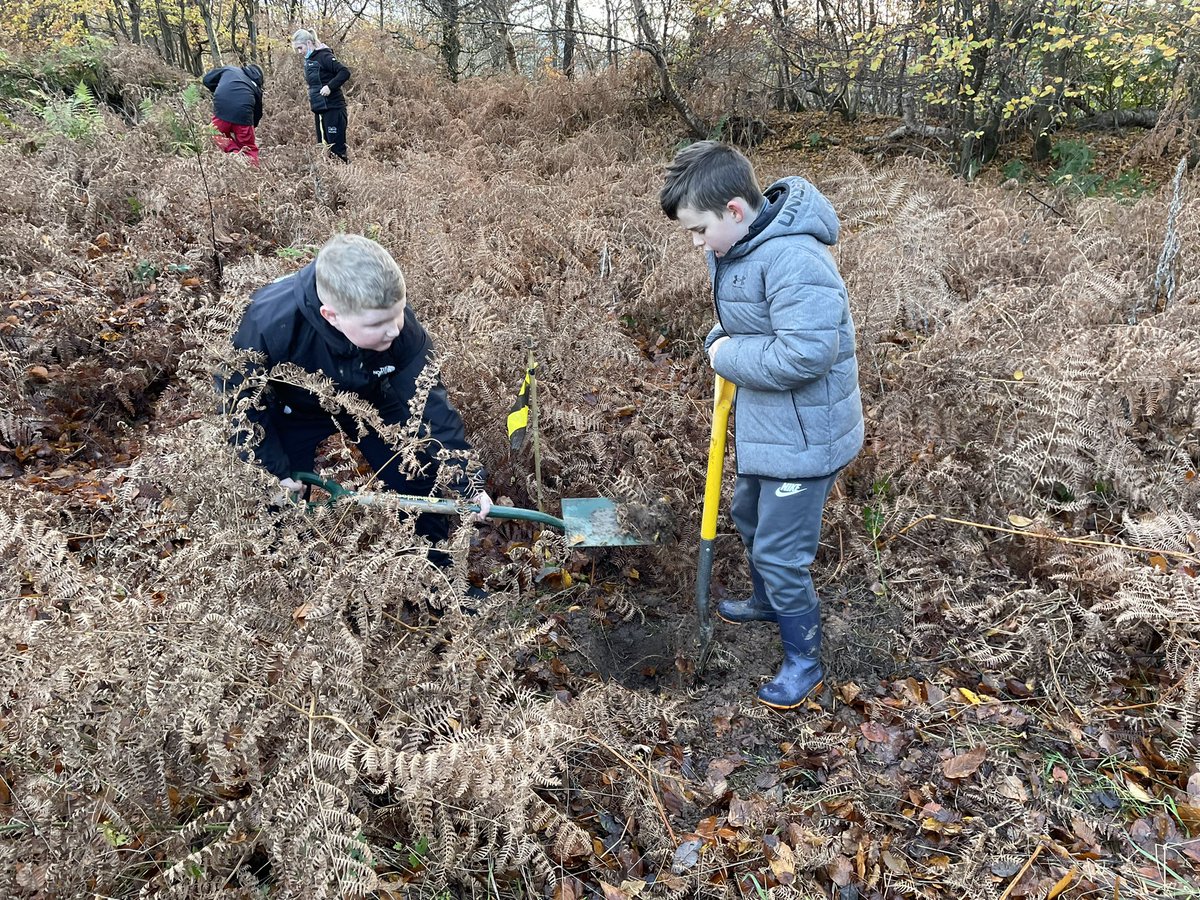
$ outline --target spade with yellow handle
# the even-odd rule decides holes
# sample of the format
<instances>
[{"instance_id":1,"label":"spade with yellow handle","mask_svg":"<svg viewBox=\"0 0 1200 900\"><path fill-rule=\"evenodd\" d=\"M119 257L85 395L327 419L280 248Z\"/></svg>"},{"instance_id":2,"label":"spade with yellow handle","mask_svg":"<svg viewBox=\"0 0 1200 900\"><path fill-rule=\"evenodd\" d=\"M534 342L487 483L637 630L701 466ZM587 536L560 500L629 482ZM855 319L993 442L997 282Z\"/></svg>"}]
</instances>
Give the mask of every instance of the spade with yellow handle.
<instances>
[{"instance_id":1,"label":"spade with yellow handle","mask_svg":"<svg viewBox=\"0 0 1200 900\"><path fill-rule=\"evenodd\" d=\"M719 375L715 375L714 403L702 513L696 587L696 601L700 650L697 671L703 671L711 652L713 629L710 607L710 589L716 531L725 453L728 418L735 397L736 386Z\"/></svg>"}]
</instances>

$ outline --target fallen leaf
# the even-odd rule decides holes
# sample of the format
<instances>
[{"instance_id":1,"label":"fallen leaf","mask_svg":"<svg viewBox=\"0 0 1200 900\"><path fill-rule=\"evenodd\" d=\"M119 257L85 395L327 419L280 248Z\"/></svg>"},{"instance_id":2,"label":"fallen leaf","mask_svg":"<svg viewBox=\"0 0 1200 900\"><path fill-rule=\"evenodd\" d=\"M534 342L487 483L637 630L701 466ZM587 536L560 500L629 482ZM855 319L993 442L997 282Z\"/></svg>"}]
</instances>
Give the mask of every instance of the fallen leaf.
<instances>
[{"instance_id":1,"label":"fallen leaf","mask_svg":"<svg viewBox=\"0 0 1200 900\"><path fill-rule=\"evenodd\" d=\"M601 882L601 886L605 900L631 900L630 896L620 888L606 883Z\"/></svg>"},{"instance_id":2,"label":"fallen leaf","mask_svg":"<svg viewBox=\"0 0 1200 900\"><path fill-rule=\"evenodd\" d=\"M1143 803L1154 803L1154 797L1137 783L1131 779L1127 777L1125 781L1126 786L1132 796Z\"/></svg>"},{"instance_id":3,"label":"fallen leaf","mask_svg":"<svg viewBox=\"0 0 1200 900\"><path fill-rule=\"evenodd\" d=\"M830 863L826 867L826 871L833 883L840 887L844 887L849 886L853 869L851 861L847 856L839 855Z\"/></svg>"},{"instance_id":4,"label":"fallen leaf","mask_svg":"<svg viewBox=\"0 0 1200 900\"><path fill-rule=\"evenodd\" d=\"M864 737L869 741L877 743L885 743L890 739L890 735L885 727L875 722L869 721L860 725L860 730Z\"/></svg>"},{"instance_id":5,"label":"fallen leaf","mask_svg":"<svg viewBox=\"0 0 1200 900\"><path fill-rule=\"evenodd\" d=\"M1027 517L1015 514L1009 514L1008 519L1010 524L1017 528L1025 528L1035 523L1034 520Z\"/></svg>"},{"instance_id":6,"label":"fallen leaf","mask_svg":"<svg viewBox=\"0 0 1200 900\"><path fill-rule=\"evenodd\" d=\"M700 839L693 839L682 842L675 850L672 863L672 872L678 875L686 872L698 864L700 857L700 851L704 842Z\"/></svg>"},{"instance_id":7,"label":"fallen leaf","mask_svg":"<svg viewBox=\"0 0 1200 900\"><path fill-rule=\"evenodd\" d=\"M715 842L717 838L718 828L718 818L715 816L710 816L697 823L695 831L698 836L706 841Z\"/></svg>"},{"instance_id":8,"label":"fallen leaf","mask_svg":"<svg viewBox=\"0 0 1200 900\"><path fill-rule=\"evenodd\" d=\"M1016 775L1008 775L1001 779L997 787L997 791L1001 797L1019 802L1024 802L1028 800L1028 793L1022 781Z\"/></svg>"},{"instance_id":9,"label":"fallen leaf","mask_svg":"<svg viewBox=\"0 0 1200 900\"><path fill-rule=\"evenodd\" d=\"M972 705L979 705L983 702L977 694L965 688L957 688L958 691L965 700Z\"/></svg>"},{"instance_id":10,"label":"fallen leaf","mask_svg":"<svg viewBox=\"0 0 1200 900\"><path fill-rule=\"evenodd\" d=\"M759 811L759 805L752 801L739 798L735 796L730 801L728 820L728 824L736 828L744 826L755 820Z\"/></svg>"},{"instance_id":11,"label":"fallen leaf","mask_svg":"<svg viewBox=\"0 0 1200 900\"><path fill-rule=\"evenodd\" d=\"M1094 829L1078 816L1071 816L1072 830L1076 836L1086 844L1092 845L1096 844L1097 836Z\"/></svg>"},{"instance_id":12,"label":"fallen leaf","mask_svg":"<svg viewBox=\"0 0 1200 900\"><path fill-rule=\"evenodd\" d=\"M969 777L977 771L987 756L987 748L982 744L954 757L943 762L943 773L947 778L958 779Z\"/></svg>"},{"instance_id":13,"label":"fallen leaf","mask_svg":"<svg viewBox=\"0 0 1200 900\"><path fill-rule=\"evenodd\" d=\"M304 603L293 610L292 616L293 620L300 624L303 624L306 618L313 611L313 605L309 603Z\"/></svg>"},{"instance_id":14,"label":"fallen leaf","mask_svg":"<svg viewBox=\"0 0 1200 900\"><path fill-rule=\"evenodd\" d=\"M711 761L708 765L707 774L710 779L714 776L724 779L726 777L737 768L745 763L744 758L737 754L733 754L728 756L718 758Z\"/></svg>"},{"instance_id":15,"label":"fallen leaf","mask_svg":"<svg viewBox=\"0 0 1200 900\"><path fill-rule=\"evenodd\" d=\"M776 849L775 855L770 862L771 871L780 883L786 885L791 884L795 877L795 857L793 849L786 843L781 842Z\"/></svg>"},{"instance_id":16,"label":"fallen leaf","mask_svg":"<svg viewBox=\"0 0 1200 900\"><path fill-rule=\"evenodd\" d=\"M994 875L1001 878L1009 878L1016 874L1021 868L1022 864L1019 860L1011 858L1003 858L993 861L989 866L989 871Z\"/></svg>"},{"instance_id":17,"label":"fallen leaf","mask_svg":"<svg viewBox=\"0 0 1200 900\"><path fill-rule=\"evenodd\" d=\"M1200 836L1200 806L1188 804L1176 803L1175 807L1177 816L1192 837L1196 837Z\"/></svg>"}]
</instances>

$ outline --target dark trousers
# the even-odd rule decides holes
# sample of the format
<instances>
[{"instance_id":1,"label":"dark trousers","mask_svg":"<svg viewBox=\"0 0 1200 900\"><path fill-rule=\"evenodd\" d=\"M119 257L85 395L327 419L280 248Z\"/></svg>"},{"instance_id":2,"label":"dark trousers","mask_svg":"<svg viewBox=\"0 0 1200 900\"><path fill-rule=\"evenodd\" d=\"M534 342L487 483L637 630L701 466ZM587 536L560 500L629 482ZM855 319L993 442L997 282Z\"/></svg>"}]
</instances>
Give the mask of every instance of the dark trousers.
<instances>
[{"instance_id":1,"label":"dark trousers","mask_svg":"<svg viewBox=\"0 0 1200 900\"><path fill-rule=\"evenodd\" d=\"M317 446L337 430L334 421L328 418L303 417L285 413L274 416L274 427L294 469L312 471ZM396 465L396 452L374 433L369 433L356 444L385 487L399 493L430 497L436 487L436 479L433 472L417 478L408 478ZM415 532L435 543L448 539L453 516L428 513L416 517ZM430 553L430 559L439 565L447 564L450 558L440 551Z\"/></svg>"},{"instance_id":2,"label":"dark trousers","mask_svg":"<svg viewBox=\"0 0 1200 900\"><path fill-rule=\"evenodd\" d=\"M347 120L347 110L343 107L338 109L327 110L314 113L316 133L318 142L329 146L332 153L348 163L346 140Z\"/></svg>"},{"instance_id":3,"label":"dark trousers","mask_svg":"<svg viewBox=\"0 0 1200 900\"><path fill-rule=\"evenodd\" d=\"M827 476L785 481L746 475L738 475L730 514L742 538L753 572L757 574L755 587L765 591L767 601L778 615L800 615L817 607L818 599L809 570L818 550L822 515L825 503L837 476L837 471Z\"/></svg>"}]
</instances>

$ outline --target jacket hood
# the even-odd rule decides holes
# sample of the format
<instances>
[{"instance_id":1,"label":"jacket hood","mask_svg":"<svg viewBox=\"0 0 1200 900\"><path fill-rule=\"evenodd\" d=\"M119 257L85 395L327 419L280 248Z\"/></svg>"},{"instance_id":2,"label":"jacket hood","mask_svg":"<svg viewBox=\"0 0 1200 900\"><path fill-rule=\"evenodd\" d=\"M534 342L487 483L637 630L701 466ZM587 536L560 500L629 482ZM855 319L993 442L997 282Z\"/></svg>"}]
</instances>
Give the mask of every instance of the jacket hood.
<instances>
[{"instance_id":1,"label":"jacket hood","mask_svg":"<svg viewBox=\"0 0 1200 900\"><path fill-rule=\"evenodd\" d=\"M840 228L837 216L832 205L811 183L800 177L789 177L779 180L768 187L764 193L771 206L778 206L778 210L770 221L757 233L752 235L731 249L730 256L741 256L764 242L783 235L808 235L831 247L837 242Z\"/></svg>"},{"instance_id":2,"label":"jacket hood","mask_svg":"<svg viewBox=\"0 0 1200 900\"><path fill-rule=\"evenodd\" d=\"M262 68L255 64L249 64L241 68L241 71L254 82L260 89L264 83L264 74Z\"/></svg>"}]
</instances>

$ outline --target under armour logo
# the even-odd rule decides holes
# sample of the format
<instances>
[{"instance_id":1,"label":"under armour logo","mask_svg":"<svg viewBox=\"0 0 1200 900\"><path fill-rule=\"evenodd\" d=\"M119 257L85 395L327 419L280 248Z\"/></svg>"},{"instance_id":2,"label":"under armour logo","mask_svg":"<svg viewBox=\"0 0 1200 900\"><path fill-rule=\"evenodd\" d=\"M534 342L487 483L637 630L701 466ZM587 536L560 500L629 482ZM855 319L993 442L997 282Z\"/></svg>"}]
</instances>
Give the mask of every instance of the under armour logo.
<instances>
[{"instance_id":1,"label":"under armour logo","mask_svg":"<svg viewBox=\"0 0 1200 900\"><path fill-rule=\"evenodd\" d=\"M776 489L775 494L778 497L783 498L804 492L806 489L804 485L799 483L785 482Z\"/></svg>"},{"instance_id":2,"label":"under armour logo","mask_svg":"<svg viewBox=\"0 0 1200 900\"><path fill-rule=\"evenodd\" d=\"M388 365L373 371L373 374L377 377L383 377L396 371L396 367L392 365Z\"/></svg>"}]
</instances>

